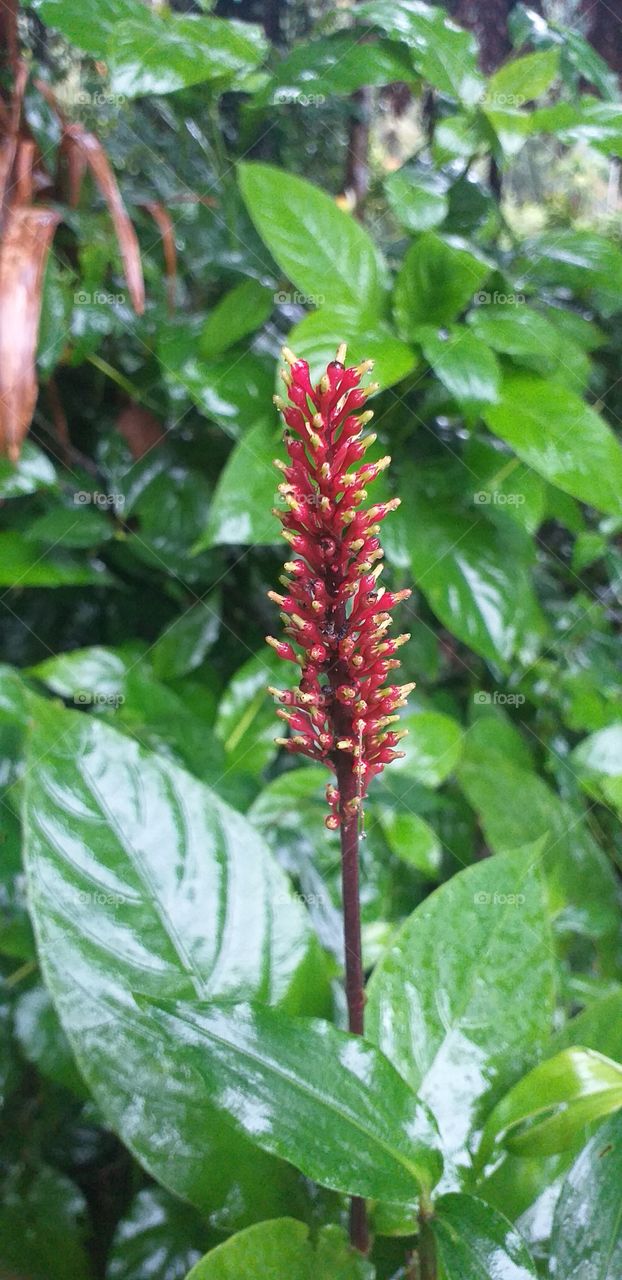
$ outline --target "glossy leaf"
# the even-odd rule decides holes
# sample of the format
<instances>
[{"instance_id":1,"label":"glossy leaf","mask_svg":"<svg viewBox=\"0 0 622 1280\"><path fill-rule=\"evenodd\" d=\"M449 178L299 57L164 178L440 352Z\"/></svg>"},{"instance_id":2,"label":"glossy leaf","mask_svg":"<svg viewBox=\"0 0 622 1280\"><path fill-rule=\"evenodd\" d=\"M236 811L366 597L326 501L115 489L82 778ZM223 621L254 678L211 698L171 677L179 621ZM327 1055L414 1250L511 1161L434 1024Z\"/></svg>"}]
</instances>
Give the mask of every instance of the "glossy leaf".
<instances>
[{"instance_id":1,"label":"glossy leaf","mask_svg":"<svg viewBox=\"0 0 622 1280\"><path fill-rule=\"evenodd\" d=\"M408 230L416 232L429 230L441 224L446 218L449 208L449 203L445 190L445 184L438 174L421 174L415 171L411 172L403 168L390 175L385 181L384 187L389 205L400 224Z\"/></svg>"},{"instance_id":2,"label":"glossy leaf","mask_svg":"<svg viewBox=\"0 0 622 1280\"><path fill-rule=\"evenodd\" d=\"M571 1145L587 1123L622 1109L622 1065L592 1050L571 1046L537 1066L517 1083L497 1105L486 1122L477 1159L480 1165L490 1157L497 1143L501 1143L515 1154L540 1156L554 1154Z\"/></svg>"},{"instance_id":3,"label":"glossy leaf","mask_svg":"<svg viewBox=\"0 0 622 1280\"><path fill-rule=\"evenodd\" d=\"M252 426L235 446L220 475L210 508L206 531L194 546L199 551L217 545L270 545L278 542L280 529L271 509L276 505L278 477L274 465L274 458L279 455L281 447L280 431L276 423L268 419ZM249 487L249 475L253 475L253 485Z\"/></svg>"},{"instance_id":4,"label":"glossy leaf","mask_svg":"<svg viewBox=\"0 0 622 1280\"><path fill-rule=\"evenodd\" d=\"M243 1146L207 1096L197 1097L197 1077L176 1071L177 1053L156 1045L157 1028L146 1006L136 1004L133 992L172 997L220 996L299 1000L312 947L304 913L256 832L193 777L95 719L50 706L39 716L30 747L38 768L26 774L25 835L31 906L45 979L82 1072L108 1122L157 1179L222 1222L240 1223L283 1207L283 1195L297 1195L289 1173Z\"/></svg>"},{"instance_id":5,"label":"glossy leaf","mask_svg":"<svg viewBox=\"0 0 622 1280\"><path fill-rule=\"evenodd\" d=\"M530 649L539 626L539 615L530 584L531 548L522 531L509 521L497 528L481 517L475 504L472 517L452 512L416 492L404 507L403 522L414 578L441 622L478 654L503 664L523 648Z\"/></svg>"},{"instance_id":6,"label":"glossy leaf","mask_svg":"<svg viewBox=\"0 0 622 1280\"><path fill-rule=\"evenodd\" d=\"M559 49L551 48L510 60L498 69L489 79L485 100L495 103L510 100L511 105L519 106L538 97L546 91L557 76L559 67Z\"/></svg>"},{"instance_id":7,"label":"glossy leaf","mask_svg":"<svg viewBox=\"0 0 622 1280\"><path fill-rule=\"evenodd\" d=\"M499 1280L536 1280L537 1271L528 1249L516 1227L482 1200L469 1195L449 1194L438 1199L430 1223L444 1280Z\"/></svg>"},{"instance_id":8,"label":"glossy leaf","mask_svg":"<svg viewBox=\"0 0 622 1280\"><path fill-rule=\"evenodd\" d=\"M246 1275L252 1275L263 1280L373 1280L375 1272L371 1264L349 1247L340 1228L328 1226L321 1230L316 1244L311 1243L307 1226L300 1222L284 1218L252 1226L215 1248L194 1267L187 1280L237 1280Z\"/></svg>"},{"instance_id":9,"label":"glossy leaf","mask_svg":"<svg viewBox=\"0 0 622 1280\"><path fill-rule=\"evenodd\" d=\"M403 46L384 40L369 41L347 30L324 38L305 40L293 47L277 66L267 89L258 97L260 105L267 100L273 105L301 102L303 106L321 106L326 97L347 95L366 85L386 85L398 81L415 83L417 79L414 73L411 60Z\"/></svg>"},{"instance_id":10,"label":"glossy leaf","mask_svg":"<svg viewBox=\"0 0 622 1280\"><path fill-rule=\"evenodd\" d=\"M247 335L261 327L270 314L274 305L274 293L257 280L249 279L243 281L227 292L218 302L210 312L201 333L200 340L200 351L207 360L221 354Z\"/></svg>"},{"instance_id":11,"label":"glossy leaf","mask_svg":"<svg viewBox=\"0 0 622 1280\"><path fill-rule=\"evenodd\" d=\"M245 163L239 166L239 178L242 194L251 217L260 235L280 267L313 308L328 306L344 319L350 318L359 326L377 315L381 308L383 293L378 255L373 242L361 225L337 207L331 197L306 180L263 164Z\"/></svg>"},{"instance_id":12,"label":"glossy leaf","mask_svg":"<svg viewBox=\"0 0 622 1280\"><path fill-rule=\"evenodd\" d=\"M337 1191L410 1203L420 1187L430 1189L437 1181L442 1168L433 1121L428 1111L376 1047L336 1029L328 1022L290 1017L264 1006L202 1004L185 1001L163 1003L159 999L152 1012L159 1030L188 1067L201 1081L205 1096L213 1097L215 1106L230 1116L238 1129L268 1153L281 1156L317 1182Z\"/></svg>"},{"instance_id":13,"label":"glossy leaf","mask_svg":"<svg viewBox=\"0 0 622 1280\"><path fill-rule=\"evenodd\" d=\"M446 324L454 320L485 281L490 269L486 262L461 245L441 239L432 231L420 235L408 250L395 284L394 311L398 331L405 340L417 340L420 325Z\"/></svg>"},{"instance_id":14,"label":"glossy leaf","mask_svg":"<svg viewBox=\"0 0 622 1280\"><path fill-rule=\"evenodd\" d=\"M551 911L556 918L557 928L563 931L573 929L592 937L602 937L617 927L617 889L608 859L582 821L581 812L576 813L534 772L508 760L487 758L487 743L478 741L477 730L472 730L465 740L465 747L459 771L460 782L469 801L480 817L487 842L494 852L521 847L536 841L544 841L543 861L546 868ZM521 795L521 805L514 803L517 795Z\"/></svg>"},{"instance_id":15,"label":"glossy leaf","mask_svg":"<svg viewBox=\"0 0 622 1280\"><path fill-rule=\"evenodd\" d=\"M551 1242L551 1257L555 1275L563 1276L580 1275L582 1280L616 1280L622 1270L622 1216L620 1212L620 1187L622 1183L622 1115L618 1113L601 1126L581 1153L566 1178L556 1207Z\"/></svg>"},{"instance_id":16,"label":"glossy leaf","mask_svg":"<svg viewBox=\"0 0 622 1280\"><path fill-rule=\"evenodd\" d=\"M326 307L305 316L289 333L288 341L295 353L309 362L311 374L314 379L319 379L335 352L335 333L348 344L348 361L359 363L366 359L374 359L374 379L385 389L402 380L416 368L417 358L413 349L401 341L386 322L378 320L361 332Z\"/></svg>"},{"instance_id":17,"label":"glossy leaf","mask_svg":"<svg viewBox=\"0 0 622 1280\"><path fill-rule=\"evenodd\" d=\"M404 41L412 51L414 65L423 77L443 93L461 100L470 105L474 104L481 95L483 83L477 68L475 43L471 34L452 22L443 9L425 4L412 5L406 0L369 0L358 8L358 12L363 19L378 26L393 39Z\"/></svg>"},{"instance_id":18,"label":"glossy leaf","mask_svg":"<svg viewBox=\"0 0 622 1280\"><path fill-rule=\"evenodd\" d=\"M552 362L560 358L562 345L556 327L549 318L524 303L483 303L468 314L467 321L476 335L496 351L515 357L534 356L544 357Z\"/></svg>"},{"instance_id":19,"label":"glossy leaf","mask_svg":"<svg viewBox=\"0 0 622 1280\"><path fill-rule=\"evenodd\" d=\"M622 808L622 723L616 722L584 739L574 750L571 758L574 769L581 779L585 790L618 808Z\"/></svg>"},{"instance_id":20,"label":"glossy leaf","mask_svg":"<svg viewBox=\"0 0 622 1280\"><path fill-rule=\"evenodd\" d=\"M435 879L439 876L442 859L442 850L437 834L429 824L417 814L384 805L376 806L375 811L380 821L383 832L393 853L405 863L427 877Z\"/></svg>"},{"instance_id":21,"label":"glossy leaf","mask_svg":"<svg viewBox=\"0 0 622 1280\"><path fill-rule=\"evenodd\" d=\"M258 25L204 16L169 14L167 18L156 10L145 9L142 13L133 5L133 16L117 23L107 56L113 92L128 97L172 92L198 83L215 82L225 88L234 78L254 69L264 56L265 44Z\"/></svg>"},{"instance_id":22,"label":"glossy leaf","mask_svg":"<svg viewBox=\"0 0 622 1280\"><path fill-rule=\"evenodd\" d=\"M53 465L44 452L28 439L23 445L19 460L16 464L5 457L0 457L0 499L19 497L42 490L49 490L57 487L56 473Z\"/></svg>"},{"instance_id":23,"label":"glossy leaf","mask_svg":"<svg viewBox=\"0 0 622 1280\"><path fill-rule=\"evenodd\" d=\"M190 607L186 612L179 615L161 634L150 653L155 674L163 679L172 679L185 675L201 666L207 654L216 642L220 629L220 598L214 593Z\"/></svg>"},{"instance_id":24,"label":"glossy leaf","mask_svg":"<svg viewBox=\"0 0 622 1280\"><path fill-rule=\"evenodd\" d=\"M529 1062L548 1037L553 1010L554 962L543 885L534 860L517 853L484 861L459 873L429 896L408 919L373 972L368 989L366 1031L431 1108L437 1120L446 1157L459 1166L467 1165L467 1137L481 1116L485 1101L514 1079L520 1062ZM512 998L519 982L522 994L519 1002Z\"/></svg>"},{"instance_id":25,"label":"glossy leaf","mask_svg":"<svg viewBox=\"0 0 622 1280\"><path fill-rule=\"evenodd\" d=\"M16 530L0 531L0 587L47 587L101 585L110 584L111 579L102 566L91 568L88 563L67 553L54 551L42 552L40 548Z\"/></svg>"},{"instance_id":26,"label":"glossy leaf","mask_svg":"<svg viewBox=\"0 0 622 1280\"><path fill-rule=\"evenodd\" d=\"M283 662L267 645L264 651L250 657L234 675L226 689L219 705L216 723L216 732L223 743L229 766L253 773L259 772L276 753L274 703L268 692L268 685L275 680L283 680Z\"/></svg>"},{"instance_id":27,"label":"glossy leaf","mask_svg":"<svg viewBox=\"0 0 622 1280\"><path fill-rule=\"evenodd\" d=\"M157 1275L158 1280L185 1280L190 1268L199 1261L209 1242L208 1229L196 1210L157 1187L149 1187L139 1192L131 1204L129 1211L118 1223L107 1260L106 1280L150 1280Z\"/></svg>"},{"instance_id":28,"label":"glossy leaf","mask_svg":"<svg viewBox=\"0 0 622 1280\"><path fill-rule=\"evenodd\" d=\"M499 400L500 370L494 353L486 343L481 341L463 325L451 325L449 329L438 332L432 329L420 332L419 340L425 356L436 376L466 414L473 415L487 405L494 404Z\"/></svg>"},{"instance_id":29,"label":"glossy leaf","mask_svg":"<svg viewBox=\"0 0 622 1280\"><path fill-rule=\"evenodd\" d=\"M573 393L533 375L516 372L504 378L499 404L485 409L484 417L490 429L507 441L520 457L548 480L573 496L611 514L622 512L622 450L613 433L598 413Z\"/></svg>"},{"instance_id":30,"label":"glossy leaf","mask_svg":"<svg viewBox=\"0 0 622 1280\"><path fill-rule=\"evenodd\" d=\"M399 726L408 730L408 736L401 745L405 755L403 759L396 761L394 771L401 771L427 787L436 787L452 773L460 757L462 749L462 731L457 721L440 712L424 711L408 716L402 716Z\"/></svg>"}]
</instances>

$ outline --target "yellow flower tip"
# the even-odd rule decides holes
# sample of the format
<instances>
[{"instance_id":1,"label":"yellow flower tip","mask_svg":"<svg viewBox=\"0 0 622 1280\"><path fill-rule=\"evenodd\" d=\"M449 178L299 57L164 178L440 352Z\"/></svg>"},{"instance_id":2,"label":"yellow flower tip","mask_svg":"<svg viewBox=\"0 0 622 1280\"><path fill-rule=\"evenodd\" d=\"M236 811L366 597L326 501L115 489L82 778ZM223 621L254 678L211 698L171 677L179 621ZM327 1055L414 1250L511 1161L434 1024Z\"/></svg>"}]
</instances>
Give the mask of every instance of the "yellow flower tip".
<instances>
[{"instance_id":1,"label":"yellow flower tip","mask_svg":"<svg viewBox=\"0 0 622 1280\"><path fill-rule=\"evenodd\" d=\"M392 459L390 455L386 455L374 464L377 471L382 471L389 467Z\"/></svg>"},{"instance_id":2,"label":"yellow flower tip","mask_svg":"<svg viewBox=\"0 0 622 1280\"><path fill-rule=\"evenodd\" d=\"M274 740L275 745L282 747L287 747L290 741L287 737L276 737Z\"/></svg>"},{"instance_id":3,"label":"yellow flower tip","mask_svg":"<svg viewBox=\"0 0 622 1280\"><path fill-rule=\"evenodd\" d=\"M356 371L359 376L363 376L374 368L374 360L368 359L359 364L356 368Z\"/></svg>"},{"instance_id":4,"label":"yellow flower tip","mask_svg":"<svg viewBox=\"0 0 622 1280\"><path fill-rule=\"evenodd\" d=\"M377 382L369 384L369 386L363 389L362 394L367 398L377 393L380 389L380 384Z\"/></svg>"},{"instance_id":5,"label":"yellow flower tip","mask_svg":"<svg viewBox=\"0 0 622 1280\"><path fill-rule=\"evenodd\" d=\"M314 426L318 432L322 430L324 423L322 414L319 412L313 415L312 421Z\"/></svg>"},{"instance_id":6,"label":"yellow flower tip","mask_svg":"<svg viewBox=\"0 0 622 1280\"><path fill-rule=\"evenodd\" d=\"M341 364L345 364L346 357L347 353L347 343L343 342L338 345L336 356L336 361Z\"/></svg>"},{"instance_id":7,"label":"yellow flower tip","mask_svg":"<svg viewBox=\"0 0 622 1280\"><path fill-rule=\"evenodd\" d=\"M329 391L330 387L330 383L328 378L325 373L320 380L319 386L322 393L325 394Z\"/></svg>"},{"instance_id":8,"label":"yellow flower tip","mask_svg":"<svg viewBox=\"0 0 622 1280\"><path fill-rule=\"evenodd\" d=\"M284 384L288 389L292 385L293 379L291 373L287 369L281 368L279 372L282 380Z\"/></svg>"},{"instance_id":9,"label":"yellow flower tip","mask_svg":"<svg viewBox=\"0 0 622 1280\"><path fill-rule=\"evenodd\" d=\"M365 411L356 418L361 429L374 418L374 411L370 409ZM375 433L371 433L360 442L367 448L374 443L377 437Z\"/></svg>"},{"instance_id":10,"label":"yellow flower tip","mask_svg":"<svg viewBox=\"0 0 622 1280\"><path fill-rule=\"evenodd\" d=\"M315 450L320 450L322 443L322 441L319 435L313 431L309 431L309 440L311 444Z\"/></svg>"},{"instance_id":11,"label":"yellow flower tip","mask_svg":"<svg viewBox=\"0 0 622 1280\"><path fill-rule=\"evenodd\" d=\"M286 403L281 396L277 395L273 395L272 400L276 407L280 412L284 411L286 407Z\"/></svg>"},{"instance_id":12,"label":"yellow flower tip","mask_svg":"<svg viewBox=\"0 0 622 1280\"><path fill-rule=\"evenodd\" d=\"M275 458L273 462L274 467L283 473L287 472L287 465L281 459Z\"/></svg>"},{"instance_id":13,"label":"yellow flower tip","mask_svg":"<svg viewBox=\"0 0 622 1280\"><path fill-rule=\"evenodd\" d=\"M336 743L337 749L352 752L354 749L354 742L350 739L341 739Z\"/></svg>"},{"instance_id":14,"label":"yellow flower tip","mask_svg":"<svg viewBox=\"0 0 622 1280\"><path fill-rule=\"evenodd\" d=\"M267 690L276 700L280 701L284 695L285 691L280 690L272 686L267 686Z\"/></svg>"},{"instance_id":15,"label":"yellow flower tip","mask_svg":"<svg viewBox=\"0 0 622 1280\"><path fill-rule=\"evenodd\" d=\"M296 363L298 359L288 346L282 346L282 355L287 364L291 366Z\"/></svg>"},{"instance_id":16,"label":"yellow flower tip","mask_svg":"<svg viewBox=\"0 0 622 1280\"><path fill-rule=\"evenodd\" d=\"M285 598L272 590L267 591L267 597L280 607L282 607L285 601Z\"/></svg>"},{"instance_id":17,"label":"yellow flower tip","mask_svg":"<svg viewBox=\"0 0 622 1280\"><path fill-rule=\"evenodd\" d=\"M402 685L400 691L400 695L404 698L408 697L411 692L416 688L416 682L412 682Z\"/></svg>"}]
</instances>

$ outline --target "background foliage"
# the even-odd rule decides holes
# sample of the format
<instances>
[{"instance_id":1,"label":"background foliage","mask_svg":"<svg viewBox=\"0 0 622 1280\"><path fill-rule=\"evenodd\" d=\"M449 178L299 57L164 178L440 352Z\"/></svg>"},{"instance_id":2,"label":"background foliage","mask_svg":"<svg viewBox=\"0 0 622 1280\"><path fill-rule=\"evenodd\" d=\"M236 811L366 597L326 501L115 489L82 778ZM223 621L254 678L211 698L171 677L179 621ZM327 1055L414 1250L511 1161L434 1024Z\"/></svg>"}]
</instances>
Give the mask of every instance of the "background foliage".
<instances>
[{"instance_id":1,"label":"background foliage","mask_svg":"<svg viewBox=\"0 0 622 1280\"><path fill-rule=\"evenodd\" d=\"M619 1170L622 1159L622 966L619 885L622 791L620 336L622 267L616 157L622 155L622 116L615 75L581 33L515 5L502 42L502 66L439 7L370 0L351 10L232 15L151 10L132 0L38 0L20 15L20 36L33 68L26 96L27 120L50 172L58 159L60 119L33 79L50 84L65 118L93 129L105 147L139 238L148 302L135 315L107 205L87 177L78 206L65 206L45 273L38 349L39 403L18 464L0 459L0 583L2 587L0 964L6 980L0 1012L1 1175L0 1274L38 1280L206 1280L243 1276L367 1280L413 1275L417 1194L436 1195L431 1231L445 1280L541 1276L613 1279L620 1274ZM375 358L377 455L393 454L388 489L403 498L386 529L387 579L415 589L403 611L405 677L418 683L408 703L406 753L371 790L362 855L364 949L370 974L366 1046L355 1051L343 1031L338 838L324 829L323 773L278 754L269 685L279 666L262 641L276 623L265 594L280 574L272 458L280 447L271 399L283 340L318 371L345 339L352 359ZM353 1258L343 1236L346 1192L371 1197L376 1242L370 1262ZM369 146L369 172L350 172L357 128Z\"/></svg>"}]
</instances>

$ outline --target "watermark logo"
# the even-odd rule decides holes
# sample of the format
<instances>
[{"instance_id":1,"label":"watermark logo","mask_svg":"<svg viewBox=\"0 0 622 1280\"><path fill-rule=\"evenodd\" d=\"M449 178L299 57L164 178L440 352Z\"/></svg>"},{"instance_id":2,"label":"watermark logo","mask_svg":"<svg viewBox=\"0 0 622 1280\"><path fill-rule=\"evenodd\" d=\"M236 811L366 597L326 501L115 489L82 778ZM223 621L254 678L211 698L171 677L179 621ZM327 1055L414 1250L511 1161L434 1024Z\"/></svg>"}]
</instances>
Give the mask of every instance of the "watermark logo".
<instances>
[{"instance_id":1,"label":"watermark logo","mask_svg":"<svg viewBox=\"0 0 622 1280\"><path fill-rule=\"evenodd\" d=\"M527 99L524 95L508 93L500 93L494 92L485 94L480 103L483 108L495 109L504 108L519 108L525 105Z\"/></svg>"},{"instance_id":2,"label":"watermark logo","mask_svg":"<svg viewBox=\"0 0 622 1280\"><path fill-rule=\"evenodd\" d=\"M125 293L114 293L101 290L96 290L92 293L84 290L80 290L74 293L74 305L79 306L89 305L106 306L123 305L126 301L126 297Z\"/></svg>"},{"instance_id":3,"label":"watermark logo","mask_svg":"<svg viewBox=\"0 0 622 1280\"><path fill-rule=\"evenodd\" d=\"M486 906L514 906L518 907L524 905L525 901L525 895L521 893L508 893L496 892L493 894L486 892L479 892L474 895L473 900L475 905Z\"/></svg>"},{"instance_id":4,"label":"watermark logo","mask_svg":"<svg viewBox=\"0 0 622 1280\"><path fill-rule=\"evenodd\" d=\"M275 303L280 304L298 305L320 307L326 302L325 295L321 294L306 294L299 292L278 291L273 295Z\"/></svg>"},{"instance_id":5,"label":"watermark logo","mask_svg":"<svg viewBox=\"0 0 622 1280\"><path fill-rule=\"evenodd\" d=\"M293 104L305 107L317 107L323 105L327 99L324 94L302 94L294 88L288 88L284 87L276 90L274 97L274 101L276 105L284 105Z\"/></svg>"},{"instance_id":6,"label":"watermark logo","mask_svg":"<svg viewBox=\"0 0 622 1280\"><path fill-rule=\"evenodd\" d=\"M493 705L512 706L521 707L525 702L525 696L518 693L507 693L497 690L489 692L479 690L473 696L473 702L477 705Z\"/></svg>"},{"instance_id":7,"label":"watermark logo","mask_svg":"<svg viewBox=\"0 0 622 1280\"><path fill-rule=\"evenodd\" d=\"M325 895L321 893L302 893L291 890L282 892L277 895L274 901L276 906L283 906L290 905L294 902L301 904L307 907L319 907L327 905L327 900Z\"/></svg>"},{"instance_id":8,"label":"watermark logo","mask_svg":"<svg viewBox=\"0 0 622 1280\"><path fill-rule=\"evenodd\" d=\"M120 693L107 693L91 690L79 690L74 692L72 700L75 706L100 706L117 708L121 706L125 703L125 696Z\"/></svg>"},{"instance_id":9,"label":"watermark logo","mask_svg":"<svg viewBox=\"0 0 622 1280\"><path fill-rule=\"evenodd\" d=\"M76 896L77 900L80 905L89 906L121 906L126 900L123 894L115 893L107 893L103 891L94 890L96 891L77 891Z\"/></svg>"},{"instance_id":10,"label":"watermark logo","mask_svg":"<svg viewBox=\"0 0 622 1280\"><path fill-rule=\"evenodd\" d=\"M480 305L498 304L503 305L519 305L526 303L526 295L519 293L505 293L497 291L491 293L483 290L477 292L474 297L475 302Z\"/></svg>"},{"instance_id":11,"label":"watermark logo","mask_svg":"<svg viewBox=\"0 0 622 1280\"><path fill-rule=\"evenodd\" d=\"M514 492L505 493L494 489L475 492L473 500L476 505L519 506L523 505L525 501L525 494Z\"/></svg>"},{"instance_id":12,"label":"watermark logo","mask_svg":"<svg viewBox=\"0 0 622 1280\"><path fill-rule=\"evenodd\" d=\"M122 107L127 101L126 96L122 94L112 93L101 90L91 92L85 89L80 89L76 93L71 95L70 102L76 106L87 106L91 107L110 106Z\"/></svg>"},{"instance_id":13,"label":"watermark logo","mask_svg":"<svg viewBox=\"0 0 622 1280\"><path fill-rule=\"evenodd\" d=\"M76 491L73 496L74 505L81 506L88 505L92 505L105 508L108 507L119 509L123 508L125 501L125 495L118 493L105 494L97 491L93 492L85 491Z\"/></svg>"}]
</instances>

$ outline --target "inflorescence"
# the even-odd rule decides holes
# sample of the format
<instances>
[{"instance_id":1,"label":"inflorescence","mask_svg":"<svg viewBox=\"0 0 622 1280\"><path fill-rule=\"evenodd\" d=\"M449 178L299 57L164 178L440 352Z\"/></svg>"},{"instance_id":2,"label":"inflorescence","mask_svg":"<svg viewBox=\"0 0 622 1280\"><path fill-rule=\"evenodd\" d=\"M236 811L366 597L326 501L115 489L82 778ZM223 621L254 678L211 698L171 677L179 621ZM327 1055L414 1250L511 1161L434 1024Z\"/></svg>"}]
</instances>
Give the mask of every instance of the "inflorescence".
<instances>
[{"instance_id":1,"label":"inflorescence","mask_svg":"<svg viewBox=\"0 0 622 1280\"><path fill-rule=\"evenodd\" d=\"M383 554L379 538L380 522L400 504L398 497L366 508L367 486L389 465L390 457L366 464L363 457L377 436L363 433L374 413L363 408L378 384L361 388L361 378L373 368L373 361L345 368L346 347L344 343L315 388L311 383L308 364L284 347L283 354L289 368L281 371L290 402L274 397L287 427L285 443L290 462L275 461L284 478L278 489L288 509L275 511L295 558L284 564L288 575L281 578L286 594L268 593L280 609L287 641L266 637L279 656L301 667L299 686L293 690L269 690L282 705L276 713L289 724L291 736L276 741L288 750L329 766L343 779L343 760L350 760L356 791L346 800L351 814L360 810L371 779L402 752L396 749L405 731L393 727L413 685L388 684L389 673L400 666L395 654L409 636L388 637L392 609L411 594L408 589L393 593L379 586ZM338 789L329 783L326 793L331 812L325 823L333 829L340 825L341 801Z\"/></svg>"}]
</instances>

